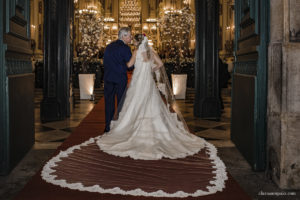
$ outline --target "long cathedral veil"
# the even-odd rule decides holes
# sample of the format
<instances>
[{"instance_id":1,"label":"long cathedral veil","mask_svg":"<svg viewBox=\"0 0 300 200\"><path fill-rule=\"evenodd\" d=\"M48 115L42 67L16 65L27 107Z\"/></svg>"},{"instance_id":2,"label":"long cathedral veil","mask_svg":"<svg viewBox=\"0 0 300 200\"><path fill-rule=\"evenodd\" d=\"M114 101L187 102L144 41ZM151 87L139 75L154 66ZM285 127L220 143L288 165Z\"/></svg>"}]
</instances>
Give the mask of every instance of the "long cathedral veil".
<instances>
[{"instance_id":1,"label":"long cathedral veil","mask_svg":"<svg viewBox=\"0 0 300 200\"><path fill-rule=\"evenodd\" d=\"M166 70L164 66L163 66L156 70L155 70L153 74L158 88L167 107L169 108L170 112L176 113L178 118L182 123L185 129L189 132L190 132L185 120L183 116L178 107L172 88L171 88L169 79L167 75Z\"/></svg>"},{"instance_id":2,"label":"long cathedral veil","mask_svg":"<svg viewBox=\"0 0 300 200\"><path fill-rule=\"evenodd\" d=\"M157 68L155 63L153 63L152 72L153 70L153 78L164 102L165 104L168 108L171 113L176 113L178 119L182 124L184 128L187 132L190 132L185 120L182 114L179 109L172 89L170 85L170 82L163 64L161 67ZM118 119L120 113L122 109L126 96L127 89L126 89L118 105L117 111L114 117L115 120ZM143 52L147 51L147 48L151 48L148 45L148 40L146 36L145 36L140 46L139 47L139 51ZM151 51L155 51L153 50L151 49Z\"/></svg>"}]
</instances>

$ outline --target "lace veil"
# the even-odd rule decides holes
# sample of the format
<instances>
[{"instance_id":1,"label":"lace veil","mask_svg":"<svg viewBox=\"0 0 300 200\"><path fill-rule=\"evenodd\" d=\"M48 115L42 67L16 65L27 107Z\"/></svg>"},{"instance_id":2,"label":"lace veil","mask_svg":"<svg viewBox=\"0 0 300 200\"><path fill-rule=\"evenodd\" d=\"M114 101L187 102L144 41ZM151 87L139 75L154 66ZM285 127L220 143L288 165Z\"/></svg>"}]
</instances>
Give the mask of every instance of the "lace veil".
<instances>
[{"instance_id":1,"label":"lace veil","mask_svg":"<svg viewBox=\"0 0 300 200\"><path fill-rule=\"evenodd\" d=\"M190 132L185 120L179 109L169 81L164 65L160 66L162 67L157 67L158 63L155 63L153 57L149 60L152 62L152 70L153 78L155 81L157 87L165 104L168 108L171 113L176 113L177 115L177 119L181 122L184 129L188 132ZM162 62L158 55L157 54L152 48L148 46L148 38L145 36L143 40L138 49L138 53L144 54L144 58L146 57L146 53L149 47L150 53L152 50L152 56L155 56ZM115 117L114 115L114 120L117 120L122 109L126 96L127 89L126 89L118 105L117 111Z\"/></svg>"},{"instance_id":2,"label":"lace veil","mask_svg":"<svg viewBox=\"0 0 300 200\"><path fill-rule=\"evenodd\" d=\"M181 112L180 111L171 87L170 85L170 81L167 75L164 65L160 66L162 67L157 67L158 63L155 63L153 58L150 60L153 62L152 65L153 77L156 83L156 85L159 90L163 100L168 108L172 113L176 113L179 121L181 121L183 126L186 130L186 131L190 132ZM138 50L142 53L147 51L149 49L148 48L153 52L152 56L155 56L162 62L158 55L157 54L153 49L148 46L148 38L145 36Z\"/></svg>"}]
</instances>

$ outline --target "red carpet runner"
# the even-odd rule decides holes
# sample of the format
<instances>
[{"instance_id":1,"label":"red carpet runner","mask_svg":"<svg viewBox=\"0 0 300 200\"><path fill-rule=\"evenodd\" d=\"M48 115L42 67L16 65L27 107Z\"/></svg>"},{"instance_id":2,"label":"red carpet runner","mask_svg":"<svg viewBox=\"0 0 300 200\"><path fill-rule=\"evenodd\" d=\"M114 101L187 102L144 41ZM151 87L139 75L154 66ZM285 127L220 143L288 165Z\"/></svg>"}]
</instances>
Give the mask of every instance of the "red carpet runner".
<instances>
[{"instance_id":1,"label":"red carpet runner","mask_svg":"<svg viewBox=\"0 0 300 200\"><path fill-rule=\"evenodd\" d=\"M94 176L98 177L101 173L98 183L105 187L110 188L121 183L122 189L130 189L135 186L133 182L140 179L142 184L138 187L148 192L158 190L152 186L157 186L167 192L175 192L185 187L185 191L191 192L197 189L201 189L205 190L205 186L209 185L209 180L211 180L211 174L195 165L190 164L178 171L178 163L183 162L179 160L164 160L160 166L155 165L157 161L135 161L128 158L118 158L98 151L96 144L82 148L82 159L75 158L79 166L75 166L71 156L67 158L64 166L59 166L55 175L64 177L68 174L68 180L73 182L81 181L88 185L92 185L97 184L87 177ZM174 198L163 197L165 198L123 195L103 194L91 192L85 192L64 188L51 184L45 182L41 177L41 171L39 171L17 196L16 199L29 200L57 200L64 199L81 200L104 199L113 200L128 199L132 200L153 199L166 199L171 200L176 199L219 200L217 199L244 200L250 199L248 195L244 192L232 177L228 174L229 179L225 182L226 186L222 192L218 192L212 195L198 197ZM57 155L61 150L65 150L72 146L82 143L92 137L95 137L103 133L104 127L104 99L102 99L81 123L72 134L57 150L54 155ZM96 171L85 170L84 166L90 159L101 159L102 166L92 166ZM204 165L212 165L203 158L205 153L202 151L197 158L199 162L208 162ZM91 152L93 150L100 155L95 158L94 153L91 158L83 152L86 151ZM194 173L198 175L201 174L201 180L197 179L192 179ZM190 182L184 181L187 173L191 175ZM138 168L142 169L144 175L137 172ZM149 176L143 176L146 174L145 171L149 171ZM76 176L79 173L84 175ZM156 174L156 176L151 176L151 174Z\"/></svg>"}]
</instances>

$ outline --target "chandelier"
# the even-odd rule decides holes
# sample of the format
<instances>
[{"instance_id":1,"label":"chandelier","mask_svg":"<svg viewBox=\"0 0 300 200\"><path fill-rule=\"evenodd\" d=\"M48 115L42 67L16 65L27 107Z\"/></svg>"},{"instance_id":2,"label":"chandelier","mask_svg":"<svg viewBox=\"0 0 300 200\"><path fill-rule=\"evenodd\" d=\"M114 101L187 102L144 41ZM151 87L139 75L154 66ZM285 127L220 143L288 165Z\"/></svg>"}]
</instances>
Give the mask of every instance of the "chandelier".
<instances>
[{"instance_id":1,"label":"chandelier","mask_svg":"<svg viewBox=\"0 0 300 200\"><path fill-rule=\"evenodd\" d=\"M127 26L136 27L140 27L141 25L141 9L140 2L137 0L124 0L120 8L120 15L119 20L121 28L122 27Z\"/></svg>"}]
</instances>

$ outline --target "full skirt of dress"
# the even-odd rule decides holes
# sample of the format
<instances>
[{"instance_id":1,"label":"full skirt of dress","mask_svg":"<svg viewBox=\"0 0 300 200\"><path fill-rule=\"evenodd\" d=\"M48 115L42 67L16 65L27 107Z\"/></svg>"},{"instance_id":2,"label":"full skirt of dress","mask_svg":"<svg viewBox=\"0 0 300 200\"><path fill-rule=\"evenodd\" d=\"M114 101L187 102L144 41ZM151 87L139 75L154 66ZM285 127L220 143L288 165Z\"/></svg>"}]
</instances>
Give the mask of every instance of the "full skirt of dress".
<instances>
[{"instance_id":1,"label":"full skirt of dress","mask_svg":"<svg viewBox=\"0 0 300 200\"><path fill-rule=\"evenodd\" d=\"M145 62L137 58L135 70L130 83L121 112L120 111L118 120L111 122L111 130L100 138L97 142L100 149L105 152L116 156L125 157L129 156L134 159L151 160L157 160L164 157L172 159L181 158L197 153L206 145L204 140L188 132L181 121L177 117L176 113L170 112L169 107L163 100L154 80L151 69L151 62Z\"/></svg>"}]
</instances>

